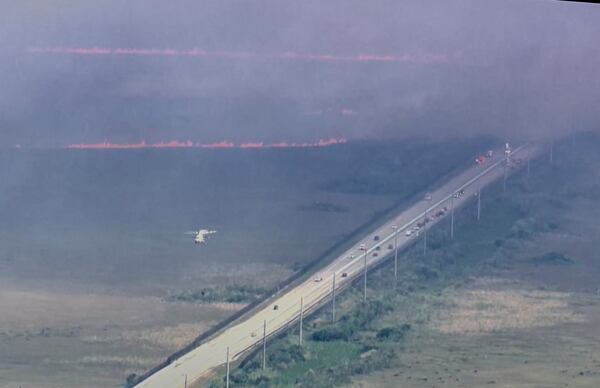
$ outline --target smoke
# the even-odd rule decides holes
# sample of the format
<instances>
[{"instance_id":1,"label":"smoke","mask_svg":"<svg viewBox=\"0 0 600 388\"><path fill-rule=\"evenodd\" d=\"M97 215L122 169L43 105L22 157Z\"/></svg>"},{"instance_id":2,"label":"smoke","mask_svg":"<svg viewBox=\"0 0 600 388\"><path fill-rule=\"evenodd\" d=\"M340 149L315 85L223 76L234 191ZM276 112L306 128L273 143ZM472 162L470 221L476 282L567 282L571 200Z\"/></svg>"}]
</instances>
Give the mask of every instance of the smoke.
<instances>
[{"instance_id":1,"label":"smoke","mask_svg":"<svg viewBox=\"0 0 600 388\"><path fill-rule=\"evenodd\" d=\"M600 119L597 103L600 99L600 7L594 5L544 1L500 0L413 1L309 0L299 2L268 0L259 2L181 0L175 5L153 0L85 2L50 0L43 3L13 2L0 6L0 147L61 147L67 144L92 144L102 138L116 144L136 144L143 138L150 144L159 144L165 139L193 139L194 144L220 144L223 138L237 145L262 141L264 146L281 142L300 144L319 139L389 139L417 134L439 138L478 134L492 134L512 140L557 136L572 130L598 130Z\"/></svg>"},{"instance_id":2,"label":"smoke","mask_svg":"<svg viewBox=\"0 0 600 388\"><path fill-rule=\"evenodd\" d=\"M424 54L384 55L361 54L353 56L344 56L328 54L289 52L268 54L251 52L226 52L222 51L210 52L196 48L188 50L164 49L124 48L102 48L98 47L86 48L75 48L54 47L50 48L28 48L27 52L37 54L94 55L139 56L191 57L242 60L279 60L302 61L331 62L354 62L367 63L371 62L392 63L437 64L448 63L449 59L447 54L440 53Z\"/></svg>"},{"instance_id":3,"label":"smoke","mask_svg":"<svg viewBox=\"0 0 600 388\"><path fill-rule=\"evenodd\" d=\"M191 141L181 142L177 140L173 140L169 142L163 142L148 144L144 141L138 143L122 144L117 144L106 141L101 143L85 144L73 144L66 146L66 148L77 149L131 149L154 148L190 148L195 146Z\"/></svg>"},{"instance_id":4,"label":"smoke","mask_svg":"<svg viewBox=\"0 0 600 388\"><path fill-rule=\"evenodd\" d=\"M144 142L123 144L119 143L113 143L106 141L101 143L79 144L74 144L68 145L64 148L71 149L133 149L156 148L212 148L216 149L231 148L251 149L256 148L296 148L319 147L325 147L335 145L344 144L348 141L343 138L336 139L331 137L330 139L320 139L314 142L295 143L281 142L269 144L262 142L247 142L237 145L228 141L224 141L206 144L194 143L190 140L183 142L184 141L173 140L168 142L150 143Z\"/></svg>"}]
</instances>

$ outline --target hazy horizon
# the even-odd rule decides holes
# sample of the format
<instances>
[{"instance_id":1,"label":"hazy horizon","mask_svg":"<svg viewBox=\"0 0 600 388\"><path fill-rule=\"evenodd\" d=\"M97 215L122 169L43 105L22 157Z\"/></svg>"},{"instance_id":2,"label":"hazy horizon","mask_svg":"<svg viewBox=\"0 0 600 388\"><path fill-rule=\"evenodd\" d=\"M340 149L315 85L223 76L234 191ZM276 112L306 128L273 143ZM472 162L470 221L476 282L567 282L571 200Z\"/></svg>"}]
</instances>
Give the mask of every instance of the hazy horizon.
<instances>
[{"instance_id":1,"label":"hazy horizon","mask_svg":"<svg viewBox=\"0 0 600 388\"><path fill-rule=\"evenodd\" d=\"M418 134L440 137L479 133L537 138L572 130L597 130L599 119L595 105L600 98L600 51L595 38L600 35L600 8L592 4L551 1L419 1L366 3L353 1L287 3L276 1L258 2L206 1L181 1L175 6L146 1L81 3L55 0L44 2L18 2L3 6L0 27L0 81L3 85L0 106L0 147L55 147L106 142L128 144L178 141L208 144L226 141L237 143L293 143L316 142L320 139L382 139Z\"/></svg>"}]
</instances>

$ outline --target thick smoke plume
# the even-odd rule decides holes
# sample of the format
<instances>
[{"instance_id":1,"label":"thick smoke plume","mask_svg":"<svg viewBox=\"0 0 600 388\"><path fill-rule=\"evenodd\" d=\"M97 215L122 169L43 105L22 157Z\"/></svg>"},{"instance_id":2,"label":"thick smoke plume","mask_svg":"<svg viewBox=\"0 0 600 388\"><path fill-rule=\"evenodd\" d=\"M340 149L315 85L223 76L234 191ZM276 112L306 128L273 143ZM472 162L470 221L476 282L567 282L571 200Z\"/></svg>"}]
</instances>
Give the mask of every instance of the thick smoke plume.
<instances>
[{"instance_id":1,"label":"thick smoke plume","mask_svg":"<svg viewBox=\"0 0 600 388\"><path fill-rule=\"evenodd\" d=\"M162 49L130 48L102 48L98 47L86 48L75 48L54 47L50 48L29 48L26 52L41 54L99 55L132 56L149 56L186 57L209 58L243 60L271 60L275 59L288 60L327 62L373 62L406 63L424 64L445 63L449 62L448 55L442 53L415 55L411 54L397 55L382 55L362 54L351 56L344 56L328 54L290 52L278 53L232 52L217 51L211 52L195 48L188 50Z\"/></svg>"},{"instance_id":2,"label":"thick smoke plume","mask_svg":"<svg viewBox=\"0 0 600 388\"><path fill-rule=\"evenodd\" d=\"M269 144L262 142L250 142L242 143L237 145L232 142L224 141L208 144L194 143L190 140L183 142L184 141L173 140L168 142L150 143L143 141L136 143L123 144L113 143L106 141L101 143L81 144L72 144L65 147L71 149L133 149L156 148L214 148L218 149L223 148L294 148L321 147L325 147L335 145L344 144L348 141L343 138L337 139L331 138L329 139L320 139L314 142L295 143L281 142Z\"/></svg>"},{"instance_id":3,"label":"thick smoke plume","mask_svg":"<svg viewBox=\"0 0 600 388\"><path fill-rule=\"evenodd\" d=\"M491 134L513 140L553 137L575 130L595 130L599 127L600 75L600 6L570 2L506 0L407 1L383 0L280 1L184 0L171 4L156 0L81 2L50 0L42 2L13 1L0 6L0 147L61 147L68 144L96 144L106 139L113 144L159 144L166 139L188 139L195 144L212 144L227 139L236 144L263 142L272 145L284 139L289 143L309 143L319 138L372 139L400 138L416 134L441 138L475 134Z\"/></svg>"}]
</instances>

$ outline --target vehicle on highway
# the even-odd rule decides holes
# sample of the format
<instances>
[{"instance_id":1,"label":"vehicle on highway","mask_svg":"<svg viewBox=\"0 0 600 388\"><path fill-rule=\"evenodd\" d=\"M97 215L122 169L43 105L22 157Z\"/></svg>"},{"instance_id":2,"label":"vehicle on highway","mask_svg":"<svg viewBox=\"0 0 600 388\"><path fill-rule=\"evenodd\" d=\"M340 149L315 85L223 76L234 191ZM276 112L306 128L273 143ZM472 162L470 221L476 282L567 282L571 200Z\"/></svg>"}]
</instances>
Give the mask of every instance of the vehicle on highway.
<instances>
[{"instance_id":1,"label":"vehicle on highway","mask_svg":"<svg viewBox=\"0 0 600 388\"><path fill-rule=\"evenodd\" d=\"M461 190L457 192L454 194L454 198L458 198L463 195L465 194L465 190L463 189L461 189Z\"/></svg>"},{"instance_id":2,"label":"vehicle on highway","mask_svg":"<svg viewBox=\"0 0 600 388\"><path fill-rule=\"evenodd\" d=\"M278 310L279 308L279 306L278 305L274 305L273 310Z\"/></svg>"},{"instance_id":3,"label":"vehicle on highway","mask_svg":"<svg viewBox=\"0 0 600 388\"><path fill-rule=\"evenodd\" d=\"M315 282L320 282L324 279L321 277L317 277L319 278L315 278L314 281Z\"/></svg>"},{"instance_id":4,"label":"vehicle on highway","mask_svg":"<svg viewBox=\"0 0 600 388\"><path fill-rule=\"evenodd\" d=\"M405 236L411 236L413 232L413 230L412 229L408 229L407 231L406 229Z\"/></svg>"},{"instance_id":5,"label":"vehicle on highway","mask_svg":"<svg viewBox=\"0 0 600 388\"><path fill-rule=\"evenodd\" d=\"M343 277L341 278L345 278L349 275L345 272L343 272L341 276Z\"/></svg>"}]
</instances>

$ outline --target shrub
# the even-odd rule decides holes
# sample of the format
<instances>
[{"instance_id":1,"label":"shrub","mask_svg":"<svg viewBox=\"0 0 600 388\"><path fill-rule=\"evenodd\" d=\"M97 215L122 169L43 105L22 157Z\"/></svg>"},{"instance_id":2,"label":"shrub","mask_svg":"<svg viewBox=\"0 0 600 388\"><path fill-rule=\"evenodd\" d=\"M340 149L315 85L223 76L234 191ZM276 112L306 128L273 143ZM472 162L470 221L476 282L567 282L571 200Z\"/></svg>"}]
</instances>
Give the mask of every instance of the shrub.
<instances>
[{"instance_id":1,"label":"shrub","mask_svg":"<svg viewBox=\"0 0 600 388\"><path fill-rule=\"evenodd\" d=\"M546 264L551 265L564 265L573 264L573 260L560 253L552 251L540 256L534 257L530 260L536 265L542 265Z\"/></svg>"},{"instance_id":2,"label":"shrub","mask_svg":"<svg viewBox=\"0 0 600 388\"><path fill-rule=\"evenodd\" d=\"M273 352L268 354L268 365L275 365L281 369L287 369L291 365L297 362L305 360L305 357L303 348L297 345L290 345L292 346L278 348Z\"/></svg>"},{"instance_id":3,"label":"shrub","mask_svg":"<svg viewBox=\"0 0 600 388\"><path fill-rule=\"evenodd\" d=\"M133 387L136 384L137 380L137 376L135 373L131 373L133 374L130 374L126 377L126 381L124 387L127 388Z\"/></svg>"},{"instance_id":4,"label":"shrub","mask_svg":"<svg viewBox=\"0 0 600 388\"><path fill-rule=\"evenodd\" d=\"M385 327L379 330L376 335L376 339L383 341L385 340L398 341L402 340L410 329L411 328L410 324L404 324L399 327Z\"/></svg>"},{"instance_id":5,"label":"shrub","mask_svg":"<svg viewBox=\"0 0 600 388\"><path fill-rule=\"evenodd\" d=\"M341 328L330 327L332 328L325 328L317 331L312 334L312 339L315 341L326 342L342 340L349 340L349 332Z\"/></svg>"},{"instance_id":6,"label":"shrub","mask_svg":"<svg viewBox=\"0 0 600 388\"><path fill-rule=\"evenodd\" d=\"M199 290L186 290L166 297L168 301L190 302L197 303L212 303L216 302L239 303L249 303L258 299L268 291L263 288L246 285L238 285L236 286L217 287L209 288L203 288Z\"/></svg>"},{"instance_id":7,"label":"shrub","mask_svg":"<svg viewBox=\"0 0 600 388\"><path fill-rule=\"evenodd\" d=\"M427 281L435 279L439 276L437 272L426 267L421 267L415 270L415 274L421 279Z\"/></svg>"}]
</instances>

